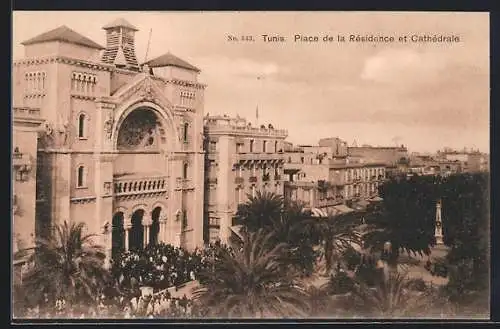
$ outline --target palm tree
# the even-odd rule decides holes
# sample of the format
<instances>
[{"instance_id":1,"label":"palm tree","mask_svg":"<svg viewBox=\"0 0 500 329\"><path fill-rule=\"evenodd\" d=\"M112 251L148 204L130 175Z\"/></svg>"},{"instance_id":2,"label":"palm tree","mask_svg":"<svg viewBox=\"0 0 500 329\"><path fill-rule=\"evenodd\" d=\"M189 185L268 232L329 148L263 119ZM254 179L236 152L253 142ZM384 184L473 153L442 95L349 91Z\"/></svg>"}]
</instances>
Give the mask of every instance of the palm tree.
<instances>
[{"instance_id":1,"label":"palm tree","mask_svg":"<svg viewBox=\"0 0 500 329\"><path fill-rule=\"evenodd\" d=\"M311 217L304 213L302 204L285 200L280 196L273 193L265 192L264 193L258 192L256 196L250 198L248 202L240 206L237 213L237 217L242 224L245 231L252 232L262 229L266 231L275 233L275 243L286 243L288 246L288 255L287 259L288 263L293 265L306 274L311 273L316 256L311 238L311 233L314 226L314 222Z\"/></svg>"},{"instance_id":2,"label":"palm tree","mask_svg":"<svg viewBox=\"0 0 500 329\"><path fill-rule=\"evenodd\" d=\"M357 280L355 287L352 291L357 311L366 312L365 316L370 316L386 318L397 318L427 315L437 300L432 290L429 289L423 292L418 292L413 289L414 282L408 278L407 272L402 272L389 272L388 276L381 276L382 279L377 282L374 287L370 287L361 280Z\"/></svg>"},{"instance_id":3,"label":"palm tree","mask_svg":"<svg viewBox=\"0 0 500 329\"><path fill-rule=\"evenodd\" d=\"M335 306L333 300L329 294L327 289L324 289L324 287L317 287L313 285L310 285L307 290L308 295L309 311L309 316L314 317L333 317L337 315L333 310Z\"/></svg>"},{"instance_id":4,"label":"palm tree","mask_svg":"<svg viewBox=\"0 0 500 329\"><path fill-rule=\"evenodd\" d=\"M240 249L231 253L226 250L220 252L221 258L219 262L215 264L213 272L206 274L209 278L205 284L194 293L194 298L210 310L210 315L214 316L243 317L272 317L305 316L307 307L307 292L297 280L299 274L286 264L287 251L287 245L283 243L276 244L274 232L267 232L261 229L256 232L248 233L243 233L243 241Z\"/></svg>"},{"instance_id":5,"label":"palm tree","mask_svg":"<svg viewBox=\"0 0 500 329\"><path fill-rule=\"evenodd\" d=\"M342 214L324 219L319 219L317 220L315 229L321 252L320 259L324 260L327 273L331 272L334 267L334 265L342 261L342 257L344 253L362 245L361 234L355 230L359 223L359 213L352 213Z\"/></svg>"},{"instance_id":6,"label":"palm tree","mask_svg":"<svg viewBox=\"0 0 500 329\"><path fill-rule=\"evenodd\" d=\"M276 242L282 242L288 244L288 255L287 259L290 265L294 266L303 273L309 275L313 270L314 264L317 258L317 254L314 247L318 243L314 238L314 232L316 223L316 219L304 212L304 206L300 203L286 200L283 205L283 209L281 215L272 221L272 230L275 234Z\"/></svg>"},{"instance_id":7,"label":"palm tree","mask_svg":"<svg viewBox=\"0 0 500 329\"><path fill-rule=\"evenodd\" d=\"M332 185L329 181L323 180L319 180L318 182L317 189L320 195L320 198L323 198L327 196L328 192L328 191L332 189Z\"/></svg>"},{"instance_id":8,"label":"palm tree","mask_svg":"<svg viewBox=\"0 0 500 329\"><path fill-rule=\"evenodd\" d=\"M61 298L71 303L76 303L91 300L95 297L107 278L107 272L104 268L105 255L102 248L92 243L93 235L84 234L84 223L65 223L55 226L51 235L46 239L39 239L29 260L30 267L23 282L26 290L40 302L45 297L48 302Z\"/></svg>"},{"instance_id":9,"label":"palm tree","mask_svg":"<svg viewBox=\"0 0 500 329\"><path fill-rule=\"evenodd\" d=\"M250 196L247 202L238 206L236 217L239 223L243 225L244 229L250 232L254 232L262 228L268 228L272 227L272 223L280 218L282 213L284 202L282 197L276 194L269 192L262 192L258 191L255 196Z\"/></svg>"}]
</instances>

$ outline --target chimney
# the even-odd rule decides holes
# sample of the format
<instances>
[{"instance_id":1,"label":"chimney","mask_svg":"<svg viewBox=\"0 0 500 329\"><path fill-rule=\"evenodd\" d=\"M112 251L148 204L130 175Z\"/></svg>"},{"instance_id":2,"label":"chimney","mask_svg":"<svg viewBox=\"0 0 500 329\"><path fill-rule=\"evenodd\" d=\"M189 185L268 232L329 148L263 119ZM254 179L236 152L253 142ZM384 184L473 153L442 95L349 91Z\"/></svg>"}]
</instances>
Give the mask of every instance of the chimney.
<instances>
[{"instance_id":1,"label":"chimney","mask_svg":"<svg viewBox=\"0 0 500 329\"><path fill-rule=\"evenodd\" d=\"M139 30L124 19L120 18L102 27L106 32L106 48L102 57L102 62L109 64L114 64L116 67L134 70L138 70L139 67L135 52L135 32Z\"/></svg>"}]
</instances>

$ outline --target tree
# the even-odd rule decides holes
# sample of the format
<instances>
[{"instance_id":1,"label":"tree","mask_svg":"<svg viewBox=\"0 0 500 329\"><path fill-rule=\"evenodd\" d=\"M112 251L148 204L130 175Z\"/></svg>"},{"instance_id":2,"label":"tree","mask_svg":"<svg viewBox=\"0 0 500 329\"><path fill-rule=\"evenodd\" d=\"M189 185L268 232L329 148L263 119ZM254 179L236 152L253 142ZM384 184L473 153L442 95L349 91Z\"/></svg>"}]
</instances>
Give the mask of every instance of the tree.
<instances>
[{"instance_id":1,"label":"tree","mask_svg":"<svg viewBox=\"0 0 500 329\"><path fill-rule=\"evenodd\" d=\"M365 316L369 316L387 318L394 318L426 315L429 310L435 305L434 301L435 297L432 290L427 290L423 292L416 291L414 280L409 279L406 273L390 272L389 276L384 278L382 274L376 282L375 286L371 287L361 280L357 280L352 291L353 311L358 312L363 312Z\"/></svg>"},{"instance_id":2,"label":"tree","mask_svg":"<svg viewBox=\"0 0 500 329\"><path fill-rule=\"evenodd\" d=\"M489 249L489 224L490 218L489 207L490 197L489 174L485 173L469 174L453 175L446 178L441 188L444 243L452 248L445 258L445 264L448 269L449 282L446 288L452 300L463 302L469 301L468 295L474 295L480 292L484 297L489 294L489 272L490 266Z\"/></svg>"},{"instance_id":3,"label":"tree","mask_svg":"<svg viewBox=\"0 0 500 329\"><path fill-rule=\"evenodd\" d=\"M255 196L250 196L247 202L239 205L236 215L237 222L242 225L243 225L244 229L250 232L255 232L262 228L268 228L272 227L274 221L280 218L283 210L284 202L282 197L276 194L269 192L262 192L258 191Z\"/></svg>"},{"instance_id":4,"label":"tree","mask_svg":"<svg viewBox=\"0 0 500 329\"><path fill-rule=\"evenodd\" d=\"M259 230L257 232L243 233L244 238L241 248L230 253L226 249L220 252L221 257L220 261L214 264L214 271L207 273L208 279L194 294L195 299L210 310L210 315L220 317L282 317L304 315L307 308L307 294L297 280L297 272L292 270L286 263L287 245L283 243L276 244L273 242L274 234Z\"/></svg>"},{"instance_id":5,"label":"tree","mask_svg":"<svg viewBox=\"0 0 500 329\"><path fill-rule=\"evenodd\" d=\"M397 261L400 250L419 253L430 253L430 247L435 245L434 237L436 202L442 200L442 213L444 242L450 249L442 264L436 264L427 268L440 273L446 273L449 279L446 289L451 300L462 304L479 300L487 301L490 262L489 257L489 196L490 190L488 173L465 173L446 176L401 178L393 179L382 186L380 191L383 201L380 206L370 209L366 221L376 228L365 235L366 245L379 250L386 240L392 242L392 251L387 259L393 266ZM436 271L437 265L440 270Z\"/></svg>"},{"instance_id":6,"label":"tree","mask_svg":"<svg viewBox=\"0 0 500 329\"><path fill-rule=\"evenodd\" d=\"M362 215L356 212L351 212L334 216L324 219L316 219L315 230L321 250L321 256L325 261L326 269L329 273L334 268L335 264L342 261L344 253L351 251L353 247L362 245L361 235L356 230L356 228L359 224L359 217Z\"/></svg>"},{"instance_id":7,"label":"tree","mask_svg":"<svg viewBox=\"0 0 500 329\"><path fill-rule=\"evenodd\" d=\"M305 274L311 274L316 257L314 249L314 241L312 240L311 233L315 224L313 219L304 212L301 204L287 200L273 193L265 192L257 192L256 197L250 197L247 202L239 206L237 214L237 219L243 226L243 231L255 232L261 229L267 232L274 232L275 240L276 244L283 243L287 244L288 262L298 268Z\"/></svg>"},{"instance_id":8,"label":"tree","mask_svg":"<svg viewBox=\"0 0 500 329\"><path fill-rule=\"evenodd\" d=\"M364 235L365 245L375 250L382 250L384 243L390 240L392 247L389 262L396 262L400 251L404 250L410 253L429 254L431 246L435 243L434 234L436 203L439 198L438 186L441 182L441 177L419 176L408 178L396 178L389 181L380 187L380 196L384 199L379 204L371 205L367 210L366 223L374 228Z\"/></svg>"},{"instance_id":9,"label":"tree","mask_svg":"<svg viewBox=\"0 0 500 329\"><path fill-rule=\"evenodd\" d=\"M317 189L320 195L320 198L326 198L327 195L329 190L331 190L333 186L332 185L329 181L323 180L319 180L317 184Z\"/></svg>"},{"instance_id":10,"label":"tree","mask_svg":"<svg viewBox=\"0 0 500 329\"><path fill-rule=\"evenodd\" d=\"M104 267L105 255L101 247L92 242L94 235L84 233L84 223L64 223L54 227L51 235L46 239L39 239L28 262L31 266L23 281L23 287L25 291L29 291L30 298L36 304L45 303L41 306L54 305L54 301L61 298L72 304L93 300L104 285L109 275Z\"/></svg>"},{"instance_id":11,"label":"tree","mask_svg":"<svg viewBox=\"0 0 500 329\"><path fill-rule=\"evenodd\" d=\"M294 266L304 274L309 275L313 272L316 259L318 255L314 247L319 243L315 236L315 232L317 219L310 216L304 211L304 207L299 203L287 200L283 204L282 215L277 219L272 221L272 229L276 238L276 242L288 244L288 255L287 260L289 264Z\"/></svg>"}]
</instances>

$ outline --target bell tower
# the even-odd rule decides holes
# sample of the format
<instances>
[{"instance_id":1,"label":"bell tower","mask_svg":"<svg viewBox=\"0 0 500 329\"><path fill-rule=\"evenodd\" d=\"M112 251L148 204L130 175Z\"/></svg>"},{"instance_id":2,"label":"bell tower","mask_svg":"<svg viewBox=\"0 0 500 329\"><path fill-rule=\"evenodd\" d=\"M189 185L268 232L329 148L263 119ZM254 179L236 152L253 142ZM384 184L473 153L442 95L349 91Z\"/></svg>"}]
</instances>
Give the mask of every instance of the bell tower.
<instances>
[{"instance_id":1,"label":"bell tower","mask_svg":"<svg viewBox=\"0 0 500 329\"><path fill-rule=\"evenodd\" d=\"M133 70L139 70L139 67L135 52L135 32L139 30L123 18L120 18L102 27L106 32L106 47L102 57L102 62L109 64L113 64L117 67Z\"/></svg>"}]
</instances>

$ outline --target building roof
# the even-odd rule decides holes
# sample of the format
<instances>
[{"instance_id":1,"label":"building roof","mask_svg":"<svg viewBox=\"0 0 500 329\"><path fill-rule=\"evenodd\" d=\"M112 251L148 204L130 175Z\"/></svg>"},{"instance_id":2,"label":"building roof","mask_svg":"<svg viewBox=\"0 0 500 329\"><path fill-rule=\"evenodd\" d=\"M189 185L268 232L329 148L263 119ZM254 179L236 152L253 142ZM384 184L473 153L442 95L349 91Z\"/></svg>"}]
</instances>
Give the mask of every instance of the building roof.
<instances>
[{"instance_id":1,"label":"building roof","mask_svg":"<svg viewBox=\"0 0 500 329\"><path fill-rule=\"evenodd\" d=\"M165 54L153 59L148 61L143 64L147 64L150 67L157 67L172 66L194 71L199 72L201 70L194 66L172 54L169 52Z\"/></svg>"},{"instance_id":2,"label":"building roof","mask_svg":"<svg viewBox=\"0 0 500 329\"><path fill-rule=\"evenodd\" d=\"M20 44L24 45L28 45L46 42L55 41L60 41L84 46L97 49L103 49L105 48L92 40L82 35L63 25L57 28L44 33L25 41Z\"/></svg>"},{"instance_id":3,"label":"building roof","mask_svg":"<svg viewBox=\"0 0 500 329\"><path fill-rule=\"evenodd\" d=\"M130 23L124 19L123 18L119 18L105 25L103 28L105 30L117 27L123 27L136 31L138 31L138 29Z\"/></svg>"}]
</instances>

